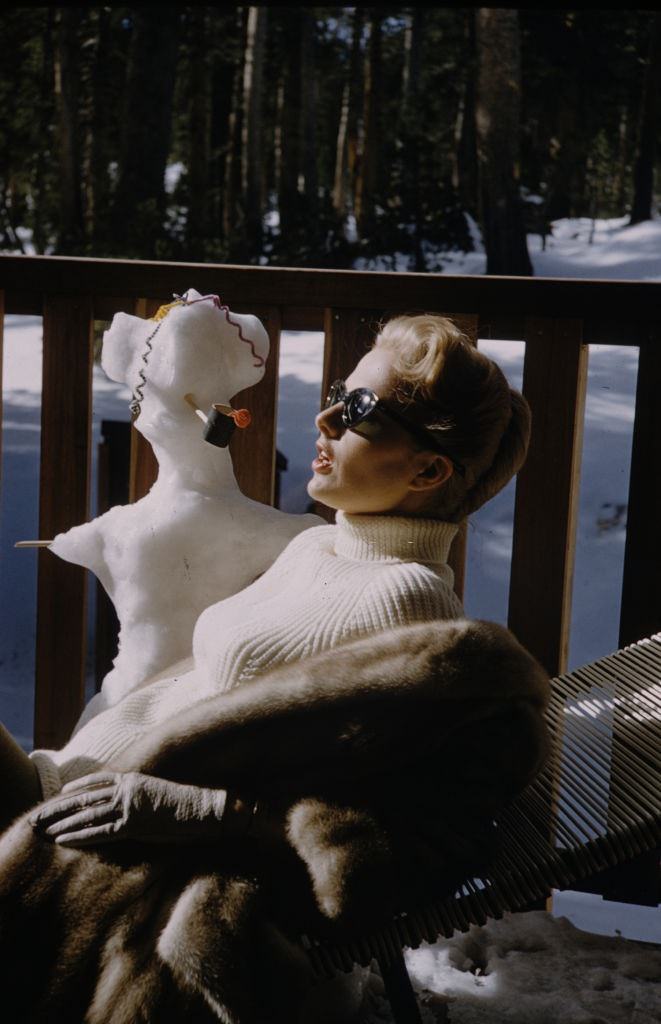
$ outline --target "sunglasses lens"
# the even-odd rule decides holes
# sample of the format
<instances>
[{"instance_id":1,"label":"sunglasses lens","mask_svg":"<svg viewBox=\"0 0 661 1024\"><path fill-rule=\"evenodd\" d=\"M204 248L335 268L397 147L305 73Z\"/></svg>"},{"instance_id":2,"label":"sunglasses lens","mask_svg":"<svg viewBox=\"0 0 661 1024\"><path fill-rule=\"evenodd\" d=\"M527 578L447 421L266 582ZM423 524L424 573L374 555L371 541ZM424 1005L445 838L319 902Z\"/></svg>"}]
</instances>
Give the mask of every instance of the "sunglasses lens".
<instances>
[{"instance_id":1,"label":"sunglasses lens","mask_svg":"<svg viewBox=\"0 0 661 1024\"><path fill-rule=\"evenodd\" d=\"M343 380L336 380L330 387L325 403L325 408L328 408L344 400L346 392Z\"/></svg>"},{"instance_id":2,"label":"sunglasses lens","mask_svg":"<svg viewBox=\"0 0 661 1024\"><path fill-rule=\"evenodd\" d=\"M375 407L377 400L375 395L369 389L357 389L349 393L346 399L345 404L344 420L347 425L352 426L364 420L372 411Z\"/></svg>"}]
</instances>

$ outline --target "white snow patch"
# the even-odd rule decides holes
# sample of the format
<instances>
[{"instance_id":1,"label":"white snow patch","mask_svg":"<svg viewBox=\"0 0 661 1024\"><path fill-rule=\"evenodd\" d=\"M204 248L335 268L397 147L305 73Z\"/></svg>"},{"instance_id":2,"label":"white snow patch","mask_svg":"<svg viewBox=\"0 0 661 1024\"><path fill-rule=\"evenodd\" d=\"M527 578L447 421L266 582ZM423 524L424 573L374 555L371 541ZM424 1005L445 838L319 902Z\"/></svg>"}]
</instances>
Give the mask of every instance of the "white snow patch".
<instances>
[{"instance_id":1,"label":"white snow patch","mask_svg":"<svg viewBox=\"0 0 661 1024\"><path fill-rule=\"evenodd\" d=\"M484 245L481 231L477 223L470 213L464 210L464 215L469 231L469 233L475 252L480 253L484 253Z\"/></svg>"},{"instance_id":2,"label":"white snow patch","mask_svg":"<svg viewBox=\"0 0 661 1024\"><path fill-rule=\"evenodd\" d=\"M165 172L164 186L167 194L173 194L184 170L184 165L181 161L167 165Z\"/></svg>"},{"instance_id":3,"label":"white snow patch","mask_svg":"<svg viewBox=\"0 0 661 1024\"><path fill-rule=\"evenodd\" d=\"M430 1022L441 1017L440 1010L448 1007L451 1024L493 1024L494 1020L516 1024L620 1024L652 1024L661 1020L661 952L621 938L595 935L577 929L566 917L557 918L543 911L509 915L440 942L406 953L407 966L422 1004L426 1005Z\"/></svg>"},{"instance_id":4,"label":"white snow patch","mask_svg":"<svg viewBox=\"0 0 661 1024\"><path fill-rule=\"evenodd\" d=\"M357 224L355 216L353 214L349 214L345 221L344 229L346 238L349 243L356 243L358 239Z\"/></svg>"}]
</instances>

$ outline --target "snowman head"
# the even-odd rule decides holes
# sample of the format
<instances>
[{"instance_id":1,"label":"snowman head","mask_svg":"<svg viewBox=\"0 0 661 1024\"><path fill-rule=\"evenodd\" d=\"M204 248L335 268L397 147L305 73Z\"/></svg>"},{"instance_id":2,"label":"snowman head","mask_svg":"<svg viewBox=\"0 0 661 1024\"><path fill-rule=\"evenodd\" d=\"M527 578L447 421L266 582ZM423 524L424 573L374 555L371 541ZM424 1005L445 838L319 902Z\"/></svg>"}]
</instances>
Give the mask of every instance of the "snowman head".
<instances>
[{"instance_id":1,"label":"snowman head","mask_svg":"<svg viewBox=\"0 0 661 1024\"><path fill-rule=\"evenodd\" d=\"M182 409L183 395L192 394L200 407L205 408L216 402L226 402L238 392L259 382L263 376L269 349L269 338L263 326L256 316L232 313L216 296L204 296L190 288L178 301L160 310L156 317L148 320L122 313L117 313L104 335L101 365L110 378L128 385L134 393L134 412L139 412L144 402L148 402L152 415L160 409L170 414Z\"/></svg>"}]
</instances>

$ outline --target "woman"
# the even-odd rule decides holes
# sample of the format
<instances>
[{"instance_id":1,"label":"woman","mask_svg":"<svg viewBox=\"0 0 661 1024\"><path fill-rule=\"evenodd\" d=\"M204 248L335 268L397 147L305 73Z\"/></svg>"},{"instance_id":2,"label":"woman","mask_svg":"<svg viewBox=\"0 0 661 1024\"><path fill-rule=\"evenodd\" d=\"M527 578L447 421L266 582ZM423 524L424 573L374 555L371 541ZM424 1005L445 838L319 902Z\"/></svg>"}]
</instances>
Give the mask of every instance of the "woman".
<instances>
[{"instance_id":1,"label":"woman","mask_svg":"<svg viewBox=\"0 0 661 1024\"><path fill-rule=\"evenodd\" d=\"M315 422L320 434L308 494L338 511L336 525L309 529L296 537L264 575L241 592L207 609L198 619L193 642L194 666L185 674L157 679L82 725L62 751L36 751L28 758L4 729L1 738L2 777L12 781L3 794L2 813L4 824L41 799L55 796L67 785L63 819L52 831L60 842L72 841L68 818L89 803L88 776L153 726L189 706L193 700L228 689L277 666L308 657L357 637L413 622L460 617L464 612L452 588L454 578L446 559L459 522L503 488L524 462L530 431L530 412L524 397L510 388L498 366L472 346L451 321L436 315L400 316L389 321L344 383L335 384ZM95 797L96 822L83 821L85 842L122 836L122 822L116 815L120 781L110 784L104 779L105 805ZM198 812L212 817L230 814L221 791ZM120 795L125 808L132 802L130 793ZM232 809L240 815L242 806L238 800Z\"/></svg>"},{"instance_id":2,"label":"woman","mask_svg":"<svg viewBox=\"0 0 661 1024\"><path fill-rule=\"evenodd\" d=\"M50 799L33 817L34 826L65 846L84 846L125 839L159 842L185 842L236 834L250 828L251 834L268 838L281 824L240 794L175 783L145 774L98 771L159 725L185 712L194 702L231 689L277 667L301 661L357 639L411 624L460 618L464 612L453 590L453 574L446 561L459 522L500 490L524 462L530 431L530 413L524 398L509 387L499 367L473 347L450 320L435 315L401 316L386 323L372 347L344 382L335 382L316 421L320 436L307 493L337 511L336 525L311 528L296 537L264 575L243 591L206 609L195 626L192 664L184 674L150 681L115 705L81 724L62 751L36 751L29 759L7 740L2 757L21 784L9 813L13 816L45 797Z\"/></svg>"}]
</instances>

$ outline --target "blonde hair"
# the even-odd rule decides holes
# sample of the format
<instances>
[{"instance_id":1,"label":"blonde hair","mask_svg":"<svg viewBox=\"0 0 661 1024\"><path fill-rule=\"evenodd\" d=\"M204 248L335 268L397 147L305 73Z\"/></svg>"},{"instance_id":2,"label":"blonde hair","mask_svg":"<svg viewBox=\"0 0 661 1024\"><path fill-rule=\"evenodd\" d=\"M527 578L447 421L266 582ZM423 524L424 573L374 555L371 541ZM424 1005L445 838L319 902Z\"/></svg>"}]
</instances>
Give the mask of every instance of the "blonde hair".
<instances>
[{"instance_id":1,"label":"blonde hair","mask_svg":"<svg viewBox=\"0 0 661 1024\"><path fill-rule=\"evenodd\" d=\"M531 419L530 407L524 397L510 386L498 365L479 351L450 319L437 315L422 314L395 317L382 326L373 345L394 353L393 365L398 381L394 397L406 405L405 416L431 431L451 456L467 468L464 479L457 471L432 496L422 512L431 517L457 522L476 510L503 488L524 462L529 444Z\"/></svg>"}]
</instances>

